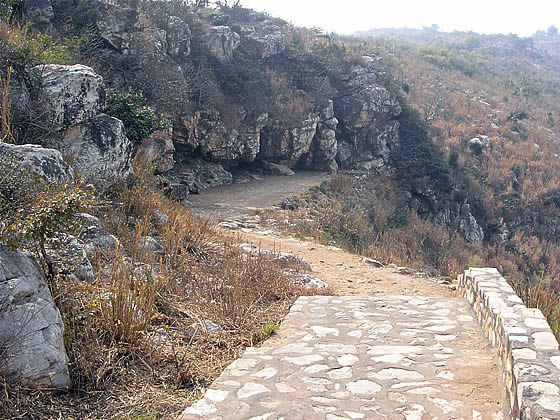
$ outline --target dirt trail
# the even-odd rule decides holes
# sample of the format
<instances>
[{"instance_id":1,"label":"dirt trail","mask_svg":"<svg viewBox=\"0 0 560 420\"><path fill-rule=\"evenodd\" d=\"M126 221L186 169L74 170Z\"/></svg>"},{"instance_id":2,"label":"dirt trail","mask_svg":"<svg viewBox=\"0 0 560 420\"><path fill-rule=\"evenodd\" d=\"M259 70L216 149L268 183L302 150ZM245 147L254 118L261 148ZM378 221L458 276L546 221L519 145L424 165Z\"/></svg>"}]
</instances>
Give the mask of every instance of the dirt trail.
<instances>
[{"instance_id":1,"label":"dirt trail","mask_svg":"<svg viewBox=\"0 0 560 420\"><path fill-rule=\"evenodd\" d=\"M252 243L265 250L292 254L308 262L311 267L311 274L327 283L332 296L339 296L345 299L360 298L368 299L410 296L435 302L445 302L453 307L463 307L465 303L456 293L454 284L421 275L410 275L399 273L395 267L377 267L361 258L335 247L299 240L276 231L274 227L259 224L258 216L246 216L254 212L254 207L263 208L276 204L285 197L302 192L323 180L324 176L317 177L306 175L301 178L262 179L256 182L251 181L228 188L215 189L192 200L195 213L209 215L220 221L229 221L232 226L242 218L246 227L248 219L254 219L252 226L235 230L245 242ZM474 320L458 323L462 332L457 335L457 342L448 347L458 346L456 352L460 357L449 360L447 368L452 370L454 378L451 386L455 394L461 396L462 403L476 410L480 415L474 413L472 418L493 419L502 419L503 388L500 383L496 357L483 338ZM270 346L294 345L292 336L280 329L278 336L265 345ZM465 418L461 416L446 417L445 413L436 415L428 407L431 403L427 401L423 406L428 410L424 415L409 418ZM393 314L393 325L406 323L405 316L400 321L398 313ZM431 344L438 345L434 338L428 334L423 340L434 340ZM396 339L387 336L378 339L390 341ZM421 326L424 317L415 321ZM461 343L468 343L466 348L460 348ZM312 418L326 418L319 415ZM449 315L458 316L453 311ZM393 418L403 418L401 414Z\"/></svg>"}]
</instances>

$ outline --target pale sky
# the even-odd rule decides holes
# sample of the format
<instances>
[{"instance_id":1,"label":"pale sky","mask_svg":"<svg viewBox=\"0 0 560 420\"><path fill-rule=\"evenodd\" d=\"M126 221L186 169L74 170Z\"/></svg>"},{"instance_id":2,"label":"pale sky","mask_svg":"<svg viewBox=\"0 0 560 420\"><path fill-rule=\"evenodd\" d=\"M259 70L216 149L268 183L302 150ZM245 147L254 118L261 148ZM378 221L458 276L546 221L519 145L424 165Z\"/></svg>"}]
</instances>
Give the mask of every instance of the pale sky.
<instances>
[{"instance_id":1,"label":"pale sky","mask_svg":"<svg viewBox=\"0 0 560 420\"><path fill-rule=\"evenodd\" d=\"M392 0L241 0L241 5L260 11L267 11L273 16L282 18L299 26L313 27L318 26L329 32L333 31L342 34L350 34L356 31L375 28L400 27L419 28L437 23L442 31L469 30L480 33L514 33L524 37L530 36L538 29L546 30L552 23L560 29L560 0Z\"/></svg>"}]
</instances>

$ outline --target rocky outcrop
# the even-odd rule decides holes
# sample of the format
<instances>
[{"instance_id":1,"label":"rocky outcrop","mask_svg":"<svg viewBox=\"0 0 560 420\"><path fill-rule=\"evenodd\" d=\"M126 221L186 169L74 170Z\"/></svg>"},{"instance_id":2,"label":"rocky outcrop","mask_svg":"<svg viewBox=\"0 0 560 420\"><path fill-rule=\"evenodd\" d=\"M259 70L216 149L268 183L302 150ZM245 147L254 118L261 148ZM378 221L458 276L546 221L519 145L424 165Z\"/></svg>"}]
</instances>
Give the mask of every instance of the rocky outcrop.
<instances>
[{"instance_id":1,"label":"rocky outcrop","mask_svg":"<svg viewBox=\"0 0 560 420\"><path fill-rule=\"evenodd\" d=\"M433 190L431 193L424 196L424 199L415 198L413 208L420 214L426 217L431 217L432 221L437 225L445 227L453 234L458 234L467 241L479 245L483 243L484 237L484 232L471 212L470 205L465 203L464 204L445 202L439 203Z\"/></svg>"},{"instance_id":2,"label":"rocky outcrop","mask_svg":"<svg viewBox=\"0 0 560 420\"><path fill-rule=\"evenodd\" d=\"M362 64L354 66L347 76L343 80L343 86L339 89L340 93L336 99L334 105L335 114L338 120L337 132L338 146L337 161L340 167L368 170L379 169L387 164L391 150L398 146L398 122L394 121L401 111L400 105L393 94L383 87L377 84L376 58L367 56Z\"/></svg>"},{"instance_id":3,"label":"rocky outcrop","mask_svg":"<svg viewBox=\"0 0 560 420\"><path fill-rule=\"evenodd\" d=\"M249 163L255 160L260 150L261 144L261 131L268 120L268 114L263 114L253 117L242 111L237 115L241 121L236 128L228 130L222 116L217 110L209 108L194 113L193 115L175 120L173 130L173 141L178 153L184 155L199 154L210 160L215 161L235 163Z\"/></svg>"},{"instance_id":4,"label":"rocky outcrop","mask_svg":"<svg viewBox=\"0 0 560 420\"><path fill-rule=\"evenodd\" d=\"M148 138L143 141L141 150L147 162L154 165L157 173L164 173L172 169L175 163L175 157L174 159L175 149L171 134L167 131L162 130L153 133Z\"/></svg>"},{"instance_id":5,"label":"rocky outcrop","mask_svg":"<svg viewBox=\"0 0 560 420\"><path fill-rule=\"evenodd\" d=\"M125 130L122 121L104 114L101 114L82 123L73 126L62 133L59 142L59 146L63 153L72 157L79 174L94 184L103 188L113 184L125 178L131 174L130 160L132 153L132 145L126 136Z\"/></svg>"},{"instance_id":6,"label":"rocky outcrop","mask_svg":"<svg viewBox=\"0 0 560 420\"><path fill-rule=\"evenodd\" d=\"M286 127L286 124L279 121L275 121L271 124L263 129L261 136L261 147L260 158L270 160L290 166L295 165L302 156L309 153L313 139L317 131L317 126L320 120L319 116L313 113L308 113L294 123L290 124L292 127Z\"/></svg>"},{"instance_id":7,"label":"rocky outcrop","mask_svg":"<svg viewBox=\"0 0 560 420\"><path fill-rule=\"evenodd\" d=\"M169 16L168 31L166 32L167 46L167 51L169 55L175 59L180 59L189 56L191 51L191 30L188 24L176 16Z\"/></svg>"},{"instance_id":8,"label":"rocky outcrop","mask_svg":"<svg viewBox=\"0 0 560 420\"><path fill-rule=\"evenodd\" d=\"M105 95L102 77L97 74L89 67L82 65L65 66L61 65L47 65L34 68L34 73L41 80L38 104L44 108L45 121L51 129L58 130L80 123L98 114L104 105Z\"/></svg>"},{"instance_id":9,"label":"rocky outcrop","mask_svg":"<svg viewBox=\"0 0 560 420\"><path fill-rule=\"evenodd\" d=\"M463 204L460 209L459 220L459 228L460 232L465 239L469 242L477 244L482 244L484 237L484 233L483 229L479 226L477 221L471 213L469 204Z\"/></svg>"},{"instance_id":10,"label":"rocky outcrop","mask_svg":"<svg viewBox=\"0 0 560 420\"><path fill-rule=\"evenodd\" d=\"M272 21L268 20L264 20L254 25L241 25L240 31L241 35L241 44L245 46L248 50L253 52L256 56L262 59L278 54L285 50L286 46L286 41L285 36L282 32L282 28Z\"/></svg>"},{"instance_id":11,"label":"rocky outcrop","mask_svg":"<svg viewBox=\"0 0 560 420\"><path fill-rule=\"evenodd\" d=\"M53 182L60 183L69 181L74 178L74 171L64 161L60 152L56 150L46 148L36 145L15 145L4 143L0 143L0 161L11 162L15 171L20 174L29 174L43 182Z\"/></svg>"},{"instance_id":12,"label":"rocky outcrop","mask_svg":"<svg viewBox=\"0 0 560 420\"><path fill-rule=\"evenodd\" d=\"M335 160L338 149L338 144L336 136L336 131L338 123L338 119L334 116L333 101L330 99L328 104L321 112L319 116L320 120L317 126L317 129L311 145L308 157L306 158L305 167L312 168L317 170L335 171L339 168Z\"/></svg>"},{"instance_id":13,"label":"rocky outcrop","mask_svg":"<svg viewBox=\"0 0 560 420\"><path fill-rule=\"evenodd\" d=\"M0 373L9 380L37 388L68 388L70 384L67 355L64 348L63 330L64 326L59 312L55 306L50 292L41 271L31 256L0 246Z\"/></svg>"},{"instance_id":14,"label":"rocky outcrop","mask_svg":"<svg viewBox=\"0 0 560 420\"><path fill-rule=\"evenodd\" d=\"M132 33L134 32L138 17L136 9L124 4L114 5L109 2L103 2L99 11L96 23L97 29L100 36L110 47L119 52L127 54L132 38Z\"/></svg>"},{"instance_id":15,"label":"rocky outcrop","mask_svg":"<svg viewBox=\"0 0 560 420\"><path fill-rule=\"evenodd\" d=\"M221 59L225 59L231 56L240 43L240 35L235 32L233 32L229 26L214 26L216 27L211 27L205 35L206 44L210 51L217 57Z\"/></svg>"},{"instance_id":16,"label":"rocky outcrop","mask_svg":"<svg viewBox=\"0 0 560 420\"><path fill-rule=\"evenodd\" d=\"M233 182L233 177L231 173L225 170L221 164L217 163L209 162L196 158L192 158L187 161L177 163L172 170L166 173L162 180L163 184L173 196L177 200L182 201L191 193L198 193L202 190L208 188L228 184Z\"/></svg>"}]
</instances>

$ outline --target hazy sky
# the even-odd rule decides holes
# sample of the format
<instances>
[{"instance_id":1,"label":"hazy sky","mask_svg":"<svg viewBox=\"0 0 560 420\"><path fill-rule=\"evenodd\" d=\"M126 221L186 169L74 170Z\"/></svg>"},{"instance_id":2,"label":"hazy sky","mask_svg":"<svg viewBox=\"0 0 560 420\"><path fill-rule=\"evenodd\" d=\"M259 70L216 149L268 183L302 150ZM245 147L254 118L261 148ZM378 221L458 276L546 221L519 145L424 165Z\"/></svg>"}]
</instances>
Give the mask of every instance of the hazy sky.
<instances>
[{"instance_id":1,"label":"hazy sky","mask_svg":"<svg viewBox=\"0 0 560 420\"><path fill-rule=\"evenodd\" d=\"M560 29L560 0L392 0L240 0L243 6L262 11L267 10L271 15L280 17L297 25L310 27L317 26L321 27L329 32L333 31L342 34L349 34L359 30L388 27L402 27L419 28L437 23L442 31L465 30L472 30L479 33L514 33L524 37L532 35L538 29L546 29L553 23Z\"/></svg>"}]
</instances>

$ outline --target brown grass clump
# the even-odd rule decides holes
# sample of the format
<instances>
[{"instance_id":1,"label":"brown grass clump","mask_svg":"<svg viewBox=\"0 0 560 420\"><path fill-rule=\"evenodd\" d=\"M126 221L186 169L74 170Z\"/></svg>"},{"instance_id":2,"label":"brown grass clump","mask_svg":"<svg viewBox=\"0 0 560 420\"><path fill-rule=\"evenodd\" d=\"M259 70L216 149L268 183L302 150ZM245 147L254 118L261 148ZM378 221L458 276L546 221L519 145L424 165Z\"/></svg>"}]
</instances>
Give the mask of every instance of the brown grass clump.
<instances>
[{"instance_id":1,"label":"brown grass clump","mask_svg":"<svg viewBox=\"0 0 560 420\"><path fill-rule=\"evenodd\" d=\"M120 244L115 250L97 253L94 263L95 279L93 283L78 283L61 274L56 279L59 293L56 297L66 328L65 337L73 382L72 391L67 394L31 393L26 389L3 383L3 398L0 402L0 418L73 418L77 419L142 418L174 418L210 384L232 360L241 355L246 347L257 345L272 334L299 291L282 274L282 267L270 261L269 257L243 252L234 238L218 233L209 222L199 220L180 204L165 197L157 188L157 182L143 165L136 163L136 182L116 196L114 202L98 209L98 216L102 218L107 229L118 237ZM154 253L146 235L161 243L162 251ZM167 223L162 223L161 214L167 215Z\"/></svg>"}]
</instances>

